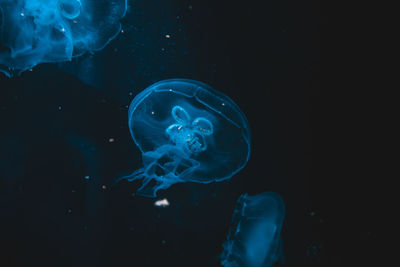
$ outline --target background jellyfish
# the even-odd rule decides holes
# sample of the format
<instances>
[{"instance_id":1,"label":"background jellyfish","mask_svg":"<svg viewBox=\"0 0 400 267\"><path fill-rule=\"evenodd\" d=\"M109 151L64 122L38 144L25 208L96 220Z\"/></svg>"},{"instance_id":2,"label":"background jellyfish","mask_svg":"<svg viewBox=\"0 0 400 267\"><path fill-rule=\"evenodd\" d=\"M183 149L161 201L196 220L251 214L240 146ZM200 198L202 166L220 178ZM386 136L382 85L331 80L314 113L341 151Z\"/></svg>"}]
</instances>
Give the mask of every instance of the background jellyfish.
<instances>
[{"instance_id":1,"label":"background jellyfish","mask_svg":"<svg viewBox=\"0 0 400 267\"><path fill-rule=\"evenodd\" d=\"M127 6L126 0L0 0L0 71L10 77L32 68L40 63L68 61L89 51L99 51L118 35L121 29L120 20L125 14Z\"/></svg>"},{"instance_id":2,"label":"background jellyfish","mask_svg":"<svg viewBox=\"0 0 400 267\"><path fill-rule=\"evenodd\" d=\"M138 189L138 194L143 196L154 197L159 189L165 189L178 182L189 182L207 183L229 179L246 165L250 154L250 130L246 117L234 102L225 95L200 82L182 79L172 79L158 82L152 85L136 96L130 105L129 112L129 126L132 138L141 151L144 166L130 175L116 180L126 179L130 181L143 178L142 186Z\"/></svg>"},{"instance_id":3,"label":"background jellyfish","mask_svg":"<svg viewBox=\"0 0 400 267\"><path fill-rule=\"evenodd\" d=\"M283 199L276 193L270 192L266 192L254 196L250 196L246 194L241 195L238 200L233 214L232 223L226 242L223 245L224 250L221 256L221 264L225 267L270 267L281 258L283 259L280 234L285 213L285 209Z\"/></svg>"}]
</instances>

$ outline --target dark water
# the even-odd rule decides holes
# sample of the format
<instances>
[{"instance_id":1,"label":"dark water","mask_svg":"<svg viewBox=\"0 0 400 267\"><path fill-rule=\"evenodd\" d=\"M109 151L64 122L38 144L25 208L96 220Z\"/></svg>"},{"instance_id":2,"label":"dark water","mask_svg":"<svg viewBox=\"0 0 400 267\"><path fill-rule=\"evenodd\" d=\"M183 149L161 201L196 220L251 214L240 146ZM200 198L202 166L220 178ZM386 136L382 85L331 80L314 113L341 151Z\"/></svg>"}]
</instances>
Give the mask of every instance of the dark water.
<instances>
[{"instance_id":1,"label":"dark water","mask_svg":"<svg viewBox=\"0 0 400 267\"><path fill-rule=\"evenodd\" d=\"M342 266L351 246L340 242L350 231L342 231L345 227L336 215L341 214L332 205L330 187L332 175L322 167L325 140L320 136L323 117L321 113L319 62L319 9L313 1L251 1L243 2L200 0L163 1L159 0L129 1L130 10L122 22L124 31L101 52L79 58L68 64L42 64L16 78L0 78L0 266L219 266L219 256L228 231L236 199L243 193L255 194L270 190L279 193L285 201L286 215L283 227L284 266ZM110 189L113 180L140 167L142 157L130 136L128 128L127 107L136 94L154 82L169 78L187 78L202 81L232 98L245 113L250 123L252 135L252 155L245 169L228 181L206 185L190 183L173 185L169 190L160 191L159 199L166 197L172 205L165 208L154 207L154 200L133 195L139 183L124 183ZM368 229L360 229L359 234L368 241Z\"/></svg>"}]
</instances>

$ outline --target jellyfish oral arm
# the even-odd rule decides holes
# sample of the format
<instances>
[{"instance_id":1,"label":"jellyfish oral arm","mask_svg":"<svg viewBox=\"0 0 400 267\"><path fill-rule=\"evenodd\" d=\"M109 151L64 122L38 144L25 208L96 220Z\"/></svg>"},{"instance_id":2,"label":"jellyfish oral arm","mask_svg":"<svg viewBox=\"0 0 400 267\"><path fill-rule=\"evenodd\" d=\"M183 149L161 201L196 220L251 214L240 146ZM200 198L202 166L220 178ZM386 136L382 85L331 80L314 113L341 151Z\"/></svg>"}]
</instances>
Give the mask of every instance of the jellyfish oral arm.
<instances>
[{"instance_id":1,"label":"jellyfish oral arm","mask_svg":"<svg viewBox=\"0 0 400 267\"><path fill-rule=\"evenodd\" d=\"M143 156L144 167L134 172L128 176L122 177L116 180L116 183L124 179L131 181L142 179L142 185L137 191L137 195L139 195L153 198L156 197L157 191L163 189L167 189L173 184L183 181L182 178L192 173L199 165L197 161L187 158L187 155L180 150L175 147L177 146L168 145L159 147L156 151L145 152Z\"/></svg>"}]
</instances>

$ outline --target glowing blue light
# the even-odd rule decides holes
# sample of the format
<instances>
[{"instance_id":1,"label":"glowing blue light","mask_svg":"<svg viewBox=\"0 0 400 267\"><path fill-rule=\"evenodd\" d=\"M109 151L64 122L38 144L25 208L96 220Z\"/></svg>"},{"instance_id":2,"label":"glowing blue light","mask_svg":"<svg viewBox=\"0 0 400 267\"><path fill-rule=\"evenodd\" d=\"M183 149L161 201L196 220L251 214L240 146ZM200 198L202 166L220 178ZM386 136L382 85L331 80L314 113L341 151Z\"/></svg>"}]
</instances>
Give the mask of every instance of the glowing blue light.
<instances>
[{"instance_id":1,"label":"glowing blue light","mask_svg":"<svg viewBox=\"0 0 400 267\"><path fill-rule=\"evenodd\" d=\"M80 14L82 5L80 0L59 0L58 2L58 6L60 11L63 16L69 19L73 19L77 18Z\"/></svg>"},{"instance_id":2,"label":"glowing blue light","mask_svg":"<svg viewBox=\"0 0 400 267\"><path fill-rule=\"evenodd\" d=\"M129 127L133 140L142 152L143 167L128 176L120 178L116 182L125 179L132 181L138 179L143 179L142 185L136 194L155 198L157 190L167 188L176 183L185 182L209 183L229 179L243 168L249 159L250 151L250 130L246 117L234 102L225 95L200 82L181 79L173 79L159 82L152 85L136 96L131 103L129 110Z\"/></svg>"},{"instance_id":3,"label":"glowing blue light","mask_svg":"<svg viewBox=\"0 0 400 267\"><path fill-rule=\"evenodd\" d=\"M278 194L271 192L266 192L254 196L250 196L246 194L240 196L238 200L233 214L232 223L226 242L223 245L224 250L221 256L221 264L225 267L272 267L279 259L283 260L282 245L280 234L285 213L285 209L283 200Z\"/></svg>"},{"instance_id":4,"label":"glowing blue light","mask_svg":"<svg viewBox=\"0 0 400 267\"><path fill-rule=\"evenodd\" d=\"M125 16L127 5L126 0L17 0L13 1L7 0L0 0L0 71L10 77L32 68L39 63L68 61L89 51L97 51L102 49L113 39L117 36L121 29L120 19Z\"/></svg>"},{"instance_id":5,"label":"glowing blue light","mask_svg":"<svg viewBox=\"0 0 400 267\"><path fill-rule=\"evenodd\" d=\"M179 106L174 106L171 113L176 122L168 127L166 131L170 138L173 143L183 149L188 153L196 153L207 150L207 147L205 137L211 135L213 132L213 127L212 123L208 120L200 117L195 119L191 123L191 118L189 114L183 108Z\"/></svg>"}]
</instances>

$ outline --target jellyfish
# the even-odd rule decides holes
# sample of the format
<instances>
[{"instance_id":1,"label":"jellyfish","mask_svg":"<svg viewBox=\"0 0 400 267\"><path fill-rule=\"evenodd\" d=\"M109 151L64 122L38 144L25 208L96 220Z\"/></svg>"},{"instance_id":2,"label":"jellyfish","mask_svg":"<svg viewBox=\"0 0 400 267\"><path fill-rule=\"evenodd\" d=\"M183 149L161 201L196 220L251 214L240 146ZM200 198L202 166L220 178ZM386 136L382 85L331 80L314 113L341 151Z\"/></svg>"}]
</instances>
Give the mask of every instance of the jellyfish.
<instances>
[{"instance_id":1,"label":"jellyfish","mask_svg":"<svg viewBox=\"0 0 400 267\"><path fill-rule=\"evenodd\" d=\"M170 79L155 83L136 96L130 104L128 115L130 132L135 143L142 153L143 167L127 176L119 178L115 182L125 179L131 181L142 179L142 186L138 189L137 194L148 197L155 197L158 190L167 188L176 183L186 182L207 183L222 181L230 178L241 170L247 164L250 154L250 131L248 122L244 114L234 102L227 96L198 81L183 79Z\"/></svg>"},{"instance_id":2,"label":"jellyfish","mask_svg":"<svg viewBox=\"0 0 400 267\"><path fill-rule=\"evenodd\" d=\"M237 201L232 220L232 224L226 241L223 245L224 250L221 256L221 264L225 267L270 267L279 260L283 260L282 245L280 234L285 213L285 209L283 200L277 193L269 192L265 192L260 194L252 196L245 194L241 195Z\"/></svg>"},{"instance_id":3,"label":"jellyfish","mask_svg":"<svg viewBox=\"0 0 400 267\"><path fill-rule=\"evenodd\" d=\"M19 74L41 63L60 62L68 61L87 52L92 52L101 50L113 39L117 36L121 29L120 21L125 15L127 7L127 0L0 0L0 71L9 77Z\"/></svg>"}]
</instances>

